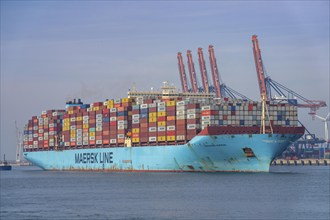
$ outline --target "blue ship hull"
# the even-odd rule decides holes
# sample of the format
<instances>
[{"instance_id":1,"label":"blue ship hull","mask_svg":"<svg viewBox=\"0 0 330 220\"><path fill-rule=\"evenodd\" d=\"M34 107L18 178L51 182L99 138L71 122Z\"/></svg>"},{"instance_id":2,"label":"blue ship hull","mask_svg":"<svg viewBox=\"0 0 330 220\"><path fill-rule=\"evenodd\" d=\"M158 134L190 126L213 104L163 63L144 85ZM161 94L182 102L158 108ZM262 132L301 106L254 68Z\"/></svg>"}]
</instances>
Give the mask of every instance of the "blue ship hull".
<instances>
[{"instance_id":1,"label":"blue ship hull","mask_svg":"<svg viewBox=\"0 0 330 220\"><path fill-rule=\"evenodd\" d=\"M243 134L227 135L224 134L220 135L197 135L189 142L183 145L127 147L98 148L43 151L36 151L24 152L24 158L45 170L68 170L91 171L100 171L159 172L181 171L214 172L220 171L241 172L268 172L271 163L274 158L279 155L290 145L295 141L300 138L302 134ZM245 149L251 150L248 154Z\"/></svg>"}]
</instances>

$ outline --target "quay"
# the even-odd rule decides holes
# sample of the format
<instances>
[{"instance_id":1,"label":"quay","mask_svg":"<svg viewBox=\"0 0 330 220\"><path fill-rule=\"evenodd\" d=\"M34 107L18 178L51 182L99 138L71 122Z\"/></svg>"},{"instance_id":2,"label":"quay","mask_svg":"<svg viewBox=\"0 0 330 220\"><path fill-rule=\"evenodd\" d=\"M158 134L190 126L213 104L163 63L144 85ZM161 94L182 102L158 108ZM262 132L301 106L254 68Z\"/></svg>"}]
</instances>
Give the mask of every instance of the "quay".
<instances>
[{"instance_id":1,"label":"quay","mask_svg":"<svg viewBox=\"0 0 330 220\"><path fill-rule=\"evenodd\" d=\"M330 166L330 159L299 159L295 160L289 159L291 160L283 159L276 159L270 164L273 166Z\"/></svg>"}]
</instances>

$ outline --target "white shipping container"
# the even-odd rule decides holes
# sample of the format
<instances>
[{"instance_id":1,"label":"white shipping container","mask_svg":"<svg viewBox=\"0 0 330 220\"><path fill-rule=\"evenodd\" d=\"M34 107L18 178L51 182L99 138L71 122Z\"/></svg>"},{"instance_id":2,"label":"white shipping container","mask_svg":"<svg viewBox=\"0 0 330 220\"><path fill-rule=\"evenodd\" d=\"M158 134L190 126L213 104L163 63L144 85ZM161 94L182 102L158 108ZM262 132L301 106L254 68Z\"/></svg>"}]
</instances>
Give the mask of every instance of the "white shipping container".
<instances>
[{"instance_id":1,"label":"white shipping container","mask_svg":"<svg viewBox=\"0 0 330 220\"><path fill-rule=\"evenodd\" d=\"M96 114L96 119L101 119L102 121L102 116L103 118L102 114Z\"/></svg>"},{"instance_id":2,"label":"white shipping container","mask_svg":"<svg viewBox=\"0 0 330 220\"><path fill-rule=\"evenodd\" d=\"M157 103L157 106L160 107L165 107L166 105L166 103L164 102L161 102Z\"/></svg>"},{"instance_id":3,"label":"white shipping container","mask_svg":"<svg viewBox=\"0 0 330 220\"><path fill-rule=\"evenodd\" d=\"M117 143L117 139L110 139L110 143L112 144L116 144Z\"/></svg>"},{"instance_id":4,"label":"white shipping container","mask_svg":"<svg viewBox=\"0 0 330 220\"><path fill-rule=\"evenodd\" d=\"M177 120L181 120L186 119L186 116L184 115L177 115L176 118Z\"/></svg>"},{"instance_id":5,"label":"white shipping container","mask_svg":"<svg viewBox=\"0 0 330 220\"><path fill-rule=\"evenodd\" d=\"M185 106L186 104L186 102L184 101L180 101L176 103L176 106Z\"/></svg>"},{"instance_id":6,"label":"white shipping container","mask_svg":"<svg viewBox=\"0 0 330 220\"><path fill-rule=\"evenodd\" d=\"M96 144L100 145L101 143L102 145L102 140L96 140Z\"/></svg>"},{"instance_id":7,"label":"white shipping container","mask_svg":"<svg viewBox=\"0 0 330 220\"><path fill-rule=\"evenodd\" d=\"M124 130L125 129L125 125L118 125L117 128L119 130Z\"/></svg>"},{"instance_id":8,"label":"white shipping container","mask_svg":"<svg viewBox=\"0 0 330 220\"><path fill-rule=\"evenodd\" d=\"M166 127L164 126L160 126L159 128L158 126L158 131L166 131Z\"/></svg>"},{"instance_id":9,"label":"white shipping container","mask_svg":"<svg viewBox=\"0 0 330 220\"><path fill-rule=\"evenodd\" d=\"M121 138L125 138L125 135L123 134L118 134L117 137L121 139Z\"/></svg>"},{"instance_id":10,"label":"white shipping container","mask_svg":"<svg viewBox=\"0 0 330 220\"><path fill-rule=\"evenodd\" d=\"M117 117L110 117L110 121L117 121Z\"/></svg>"},{"instance_id":11,"label":"white shipping container","mask_svg":"<svg viewBox=\"0 0 330 220\"><path fill-rule=\"evenodd\" d=\"M139 124L140 122L140 120L138 119L133 119L132 122L132 124Z\"/></svg>"},{"instance_id":12,"label":"white shipping container","mask_svg":"<svg viewBox=\"0 0 330 220\"><path fill-rule=\"evenodd\" d=\"M149 132L156 132L157 131L157 127L149 127Z\"/></svg>"},{"instance_id":13,"label":"white shipping container","mask_svg":"<svg viewBox=\"0 0 330 220\"><path fill-rule=\"evenodd\" d=\"M117 108L110 108L110 112L112 113L117 112Z\"/></svg>"},{"instance_id":14,"label":"white shipping container","mask_svg":"<svg viewBox=\"0 0 330 220\"><path fill-rule=\"evenodd\" d=\"M89 140L95 140L95 136L89 136Z\"/></svg>"},{"instance_id":15,"label":"white shipping container","mask_svg":"<svg viewBox=\"0 0 330 220\"><path fill-rule=\"evenodd\" d=\"M89 139L88 135L87 137L83 137L83 141L88 141Z\"/></svg>"},{"instance_id":16,"label":"white shipping container","mask_svg":"<svg viewBox=\"0 0 330 220\"><path fill-rule=\"evenodd\" d=\"M148 108L148 104L141 104L140 107L140 109L147 109Z\"/></svg>"},{"instance_id":17,"label":"white shipping container","mask_svg":"<svg viewBox=\"0 0 330 220\"><path fill-rule=\"evenodd\" d=\"M75 142L76 140L76 138L70 138L70 142Z\"/></svg>"},{"instance_id":18,"label":"white shipping container","mask_svg":"<svg viewBox=\"0 0 330 220\"><path fill-rule=\"evenodd\" d=\"M76 118L75 117L71 117L70 120L70 122L75 122L76 120Z\"/></svg>"},{"instance_id":19,"label":"white shipping container","mask_svg":"<svg viewBox=\"0 0 330 220\"><path fill-rule=\"evenodd\" d=\"M186 106L177 106L176 109L178 111L185 111L186 110Z\"/></svg>"},{"instance_id":20,"label":"white shipping container","mask_svg":"<svg viewBox=\"0 0 330 220\"><path fill-rule=\"evenodd\" d=\"M83 116L83 120L88 120L89 118L89 116Z\"/></svg>"},{"instance_id":21,"label":"white shipping container","mask_svg":"<svg viewBox=\"0 0 330 220\"><path fill-rule=\"evenodd\" d=\"M159 106L157 109L158 112L162 112L166 111L166 107L164 106Z\"/></svg>"},{"instance_id":22,"label":"white shipping container","mask_svg":"<svg viewBox=\"0 0 330 220\"><path fill-rule=\"evenodd\" d=\"M149 142L156 142L157 141L157 137L149 137Z\"/></svg>"},{"instance_id":23,"label":"white shipping container","mask_svg":"<svg viewBox=\"0 0 330 220\"><path fill-rule=\"evenodd\" d=\"M176 127L174 126L167 126L167 130L170 131L172 131L176 129Z\"/></svg>"},{"instance_id":24,"label":"white shipping container","mask_svg":"<svg viewBox=\"0 0 330 220\"><path fill-rule=\"evenodd\" d=\"M120 125L127 125L127 120L121 120L117 121L117 124Z\"/></svg>"},{"instance_id":25,"label":"white shipping container","mask_svg":"<svg viewBox=\"0 0 330 220\"><path fill-rule=\"evenodd\" d=\"M83 140L83 145L89 145L89 141L87 140Z\"/></svg>"},{"instance_id":26,"label":"white shipping container","mask_svg":"<svg viewBox=\"0 0 330 220\"><path fill-rule=\"evenodd\" d=\"M140 114L133 114L132 117L132 119L139 119L140 118Z\"/></svg>"},{"instance_id":27,"label":"white shipping container","mask_svg":"<svg viewBox=\"0 0 330 220\"><path fill-rule=\"evenodd\" d=\"M184 135L177 135L176 137L177 141L181 141L186 140L186 136Z\"/></svg>"},{"instance_id":28,"label":"white shipping container","mask_svg":"<svg viewBox=\"0 0 330 220\"><path fill-rule=\"evenodd\" d=\"M102 131L102 126L100 127L96 127L96 131Z\"/></svg>"}]
</instances>

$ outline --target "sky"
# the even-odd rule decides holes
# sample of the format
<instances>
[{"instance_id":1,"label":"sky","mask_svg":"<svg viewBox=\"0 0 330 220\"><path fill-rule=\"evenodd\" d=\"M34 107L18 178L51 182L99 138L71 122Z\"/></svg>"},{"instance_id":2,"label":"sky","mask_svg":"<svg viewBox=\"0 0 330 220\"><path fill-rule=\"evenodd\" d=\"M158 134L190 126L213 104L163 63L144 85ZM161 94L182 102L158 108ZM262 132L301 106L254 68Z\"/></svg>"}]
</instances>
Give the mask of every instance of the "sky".
<instances>
[{"instance_id":1,"label":"sky","mask_svg":"<svg viewBox=\"0 0 330 220\"><path fill-rule=\"evenodd\" d=\"M1 1L1 61L1 107L0 112L1 130L1 140L0 155L6 154L7 160L15 159L16 141L15 119L20 130L33 115L40 115L43 110L64 108L65 102L73 98L81 98L86 103L126 97L128 89L135 83L138 90L147 91L151 88L159 88L165 80L181 88L177 60L177 52L182 52L186 64L186 50L192 51L196 71L199 76L197 49L202 46L210 75L207 51L208 45L213 44L221 79L225 84L252 99L259 100L259 92L252 48L251 35L257 34L266 72L271 78L310 100L323 100L330 104L329 74L329 1L156 1ZM308 114L308 109L299 109L299 118L311 133L315 133L319 138L324 138L324 124L318 119L313 120ZM317 111L318 115L325 117L329 110L328 106Z\"/></svg>"}]
</instances>

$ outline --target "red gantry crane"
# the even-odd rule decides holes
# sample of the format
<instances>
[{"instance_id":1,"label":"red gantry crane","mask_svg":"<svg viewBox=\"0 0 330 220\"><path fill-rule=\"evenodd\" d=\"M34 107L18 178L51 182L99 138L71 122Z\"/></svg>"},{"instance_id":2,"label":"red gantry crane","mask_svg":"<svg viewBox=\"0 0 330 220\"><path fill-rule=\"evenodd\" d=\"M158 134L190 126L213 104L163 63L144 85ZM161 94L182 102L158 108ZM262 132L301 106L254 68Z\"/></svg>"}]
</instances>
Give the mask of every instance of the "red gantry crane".
<instances>
[{"instance_id":1,"label":"red gantry crane","mask_svg":"<svg viewBox=\"0 0 330 220\"><path fill-rule=\"evenodd\" d=\"M201 76L203 87L205 93L209 93L209 86L207 72L204 58L202 48L198 48L198 57L201 75Z\"/></svg>"},{"instance_id":2,"label":"red gantry crane","mask_svg":"<svg viewBox=\"0 0 330 220\"><path fill-rule=\"evenodd\" d=\"M214 50L212 45L209 45L208 52L209 50L209 56L211 68L212 75L214 86L214 88L215 96L219 98L222 97L220 86L219 75L216 60L214 53Z\"/></svg>"},{"instance_id":3,"label":"red gantry crane","mask_svg":"<svg viewBox=\"0 0 330 220\"><path fill-rule=\"evenodd\" d=\"M178 64L180 75L181 82L182 86L182 90L185 94L186 93L189 91L187 80L185 69L183 61L182 54L181 52L178 52L177 59L178 57Z\"/></svg>"},{"instance_id":4,"label":"red gantry crane","mask_svg":"<svg viewBox=\"0 0 330 220\"><path fill-rule=\"evenodd\" d=\"M327 106L325 101L317 100L310 100L293 91L279 83L273 80L267 76L265 78L265 73L260 50L258 42L257 35L252 35L253 50L258 79L259 89L260 87L260 93L261 97L265 96L266 100L285 100L289 103L298 107L305 108L310 108L310 115L315 116L317 110L321 107L325 107ZM272 88L281 98L276 97L272 97L272 92ZM301 100L299 103L297 99Z\"/></svg>"},{"instance_id":5,"label":"red gantry crane","mask_svg":"<svg viewBox=\"0 0 330 220\"><path fill-rule=\"evenodd\" d=\"M197 82L196 74L193 61L191 51L189 50L187 50L188 66L189 71L190 75L191 82L192 88L192 92L198 93L197 92L199 91L198 87Z\"/></svg>"}]
</instances>

